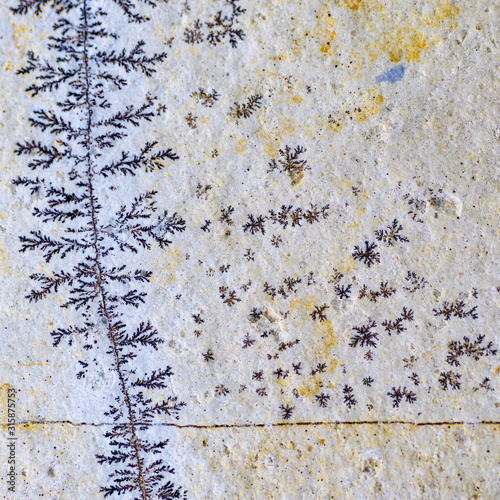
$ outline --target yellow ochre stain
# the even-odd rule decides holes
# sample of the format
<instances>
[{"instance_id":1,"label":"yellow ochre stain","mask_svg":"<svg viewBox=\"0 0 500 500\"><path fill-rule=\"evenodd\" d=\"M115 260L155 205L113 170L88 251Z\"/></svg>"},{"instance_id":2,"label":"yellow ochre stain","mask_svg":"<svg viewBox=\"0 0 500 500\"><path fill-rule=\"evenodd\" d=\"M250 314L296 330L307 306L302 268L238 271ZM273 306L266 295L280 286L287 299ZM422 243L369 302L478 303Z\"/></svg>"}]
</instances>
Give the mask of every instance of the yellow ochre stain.
<instances>
[{"instance_id":1,"label":"yellow ochre stain","mask_svg":"<svg viewBox=\"0 0 500 500\"><path fill-rule=\"evenodd\" d=\"M38 431L38 429L39 425L43 425L43 422L39 422L41 423L29 423L21 424L21 426L24 431L33 432Z\"/></svg>"},{"instance_id":2,"label":"yellow ochre stain","mask_svg":"<svg viewBox=\"0 0 500 500\"><path fill-rule=\"evenodd\" d=\"M326 336L325 339L325 343L328 347L332 347L335 345L336 337L336 333L332 325L331 320L327 319L327 320L320 322L319 323L319 328L324 332Z\"/></svg>"},{"instance_id":3,"label":"yellow ochre stain","mask_svg":"<svg viewBox=\"0 0 500 500\"><path fill-rule=\"evenodd\" d=\"M237 153L241 155L247 148L247 142L245 139L241 138L242 139L239 139L235 148Z\"/></svg>"},{"instance_id":4,"label":"yellow ochre stain","mask_svg":"<svg viewBox=\"0 0 500 500\"><path fill-rule=\"evenodd\" d=\"M361 5L365 4L365 0L346 0L339 5L344 6L349 9L355 12L359 10L360 6Z\"/></svg>"},{"instance_id":5,"label":"yellow ochre stain","mask_svg":"<svg viewBox=\"0 0 500 500\"><path fill-rule=\"evenodd\" d=\"M338 6L352 11L353 19L359 31L365 34L370 40L362 42L370 58L374 60L383 55L388 55L391 62L395 63L404 60L411 62L419 62L423 51L442 40L446 30L457 28L457 17L460 9L447 0L437 0L426 2L425 12L421 13L414 7L407 9L402 8L394 9L386 2L382 0L344 0L337 3Z\"/></svg>"},{"instance_id":6,"label":"yellow ochre stain","mask_svg":"<svg viewBox=\"0 0 500 500\"><path fill-rule=\"evenodd\" d=\"M0 386L0 390L5 390L5 394L2 398L3 401L6 401L8 391L11 387L11 384L9 383L5 383ZM7 412L6 409L3 413L3 425L7 425Z\"/></svg>"},{"instance_id":7,"label":"yellow ochre stain","mask_svg":"<svg viewBox=\"0 0 500 500\"><path fill-rule=\"evenodd\" d=\"M313 396L317 394L321 391L321 387L317 385L316 385L312 387L308 386L304 386L300 387L298 391L301 396L305 396L311 399L312 399Z\"/></svg>"},{"instance_id":8,"label":"yellow ochre stain","mask_svg":"<svg viewBox=\"0 0 500 500\"><path fill-rule=\"evenodd\" d=\"M267 122L261 122L261 126L258 131L258 135L264 146L264 151L272 158L276 157L279 151L288 137L293 135L295 132L295 124L289 119L285 119L280 124L280 126L274 126L270 127Z\"/></svg>"},{"instance_id":9,"label":"yellow ochre stain","mask_svg":"<svg viewBox=\"0 0 500 500\"><path fill-rule=\"evenodd\" d=\"M457 20L456 19L460 10L460 9L451 3L444 0L439 1L434 10L433 15L425 14L422 17L423 21L430 25L432 27L438 26L441 22L446 20L451 19L451 28L456 28L457 24Z\"/></svg>"},{"instance_id":10,"label":"yellow ochre stain","mask_svg":"<svg viewBox=\"0 0 500 500\"><path fill-rule=\"evenodd\" d=\"M360 124L366 122L369 118L377 115L381 112L383 104L385 100L377 88L370 88L367 93L359 94L354 99L354 103L346 105L330 115L328 119L328 127L332 132L337 133L344 127L347 122L355 120L356 123Z\"/></svg>"},{"instance_id":11,"label":"yellow ochre stain","mask_svg":"<svg viewBox=\"0 0 500 500\"><path fill-rule=\"evenodd\" d=\"M20 48L19 43L26 33L26 26L24 25L18 25L14 23L12 24L13 28L13 35L15 42L15 46L18 50Z\"/></svg>"},{"instance_id":12,"label":"yellow ochre stain","mask_svg":"<svg viewBox=\"0 0 500 500\"><path fill-rule=\"evenodd\" d=\"M276 383L282 388L286 387L289 383L290 381L288 377L286 378L280 378L276 379Z\"/></svg>"},{"instance_id":13,"label":"yellow ochre stain","mask_svg":"<svg viewBox=\"0 0 500 500\"><path fill-rule=\"evenodd\" d=\"M313 26L303 26L304 32L302 35L293 40L292 54L298 57L304 44L312 42L319 45L319 51L322 56L331 56L335 51L334 46L334 42L337 32L333 29L334 25L334 19L331 12L328 8L325 7L317 11L316 20L316 24ZM271 58L273 59L284 60L290 56L281 52L277 58Z\"/></svg>"},{"instance_id":14,"label":"yellow ochre stain","mask_svg":"<svg viewBox=\"0 0 500 500\"><path fill-rule=\"evenodd\" d=\"M5 246L1 245L0 248L0 266L2 270L3 273L10 275L12 275L11 268L11 254Z\"/></svg>"},{"instance_id":15,"label":"yellow ochre stain","mask_svg":"<svg viewBox=\"0 0 500 500\"><path fill-rule=\"evenodd\" d=\"M182 261L183 257L178 249L172 248L169 252L168 248L166 254L167 254L166 259L169 263L167 264L166 268L170 271L176 268L181 261Z\"/></svg>"},{"instance_id":16,"label":"yellow ochre stain","mask_svg":"<svg viewBox=\"0 0 500 500\"><path fill-rule=\"evenodd\" d=\"M354 109L353 112L355 115L358 123L362 123L366 121L370 116L374 116L380 113L382 103L384 102L384 97L379 94L373 96L365 105L362 109Z\"/></svg>"},{"instance_id":17,"label":"yellow ochre stain","mask_svg":"<svg viewBox=\"0 0 500 500\"><path fill-rule=\"evenodd\" d=\"M330 319L327 319L323 321L316 321L316 326L315 330L321 334L321 339L323 340L323 344L330 348L335 345L337 336L334 328ZM307 299L295 299L290 301L290 310L297 310L308 316L310 320L310 315L316 306L320 304L320 301L313 296L311 296Z\"/></svg>"},{"instance_id":18,"label":"yellow ochre stain","mask_svg":"<svg viewBox=\"0 0 500 500\"><path fill-rule=\"evenodd\" d=\"M185 258L178 249L174 248L168 248L164 250L165 259L161 259L166 265L162 266L160 272L155 274L151 277L150 282L153 286L157 284L164 285L167 283L170 283L175 280L175 274L166 271L173 271Z\"/></svg>"},{"instance_id":19,"label":"yellow ochre stain","mask_svg":"<svg viewBox=\"0 0 500 500\"><path fill-rule=\"evenodd\" d=\"M336 37L336 33L334 29L334 20L329 10L325 8L318 14L319 22L319 26L317 30L315 30L314 34L317 39L321 40L320 51L324 56L330 56L333 52L333 43Z\"/></svg>"},{"instance_id":20,"label":"yellow ochre stain","mask_svg":"<svg viewBox=\"0 0 500 500\"><path fill-rule=\"evenodd\" d=\"M331 358L328 367L328 372L333 373L336 369L339 363L338 360Z\"/></svg>"},{"instance_id":21,"label":"yellow ochre stain","mask_svg":"<svg viewBox=\"0 0 500 500\"><path fill-rule=\"evenodd\" d=\"M403 58L410 62L420 62L421 53L427 46L427 42L422 33L407 25L393 29L391 33L387 32L382 33L379 43L369 45L369 51L372 59L376 59L380 51L387 53L391 62L395 63L400 62Z\"/></svg>"}]
</instances>

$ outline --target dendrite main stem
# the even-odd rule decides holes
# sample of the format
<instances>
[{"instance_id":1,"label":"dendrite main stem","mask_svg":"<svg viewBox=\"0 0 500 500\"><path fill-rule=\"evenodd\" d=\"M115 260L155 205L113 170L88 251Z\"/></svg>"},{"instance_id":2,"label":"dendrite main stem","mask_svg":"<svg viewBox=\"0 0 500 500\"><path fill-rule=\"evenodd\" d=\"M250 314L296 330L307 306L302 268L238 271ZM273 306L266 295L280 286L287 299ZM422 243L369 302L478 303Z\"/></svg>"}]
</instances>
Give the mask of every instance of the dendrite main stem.
<instances>
[{"instance_id":1,"label":"dendrite main stem","mask_svg":"<svg viewBox=\"0 0 500 500\"><path fill-rule=\"evenodd\" d=\"M95 252L95 266L97 273L97 284L99 292L102 313L106 320L109 340L111 344L115 365L129 418L129 430L132 437L130 441L133 447L138 471L137 477L143 500L149 500L145 484L143 470L143 462L140 456L141 445L135 431L135 418L133 412L128 389L124 377L118 352L118 347L106 301L106 295L103 287L101 258L99 244L99 233L96 210L97 200L93 186L93 166L91 154L92 138L92 103L90 97L90 86L91 78L88 53L88 33L87 0L83 0L83 23L84 27L83 50L83 57L85 73L85 101L87 120L85 145L87 150L86 154L89 202L91 211L91 222L93 234L93 245Z\"/></svg>"}]
</instances>

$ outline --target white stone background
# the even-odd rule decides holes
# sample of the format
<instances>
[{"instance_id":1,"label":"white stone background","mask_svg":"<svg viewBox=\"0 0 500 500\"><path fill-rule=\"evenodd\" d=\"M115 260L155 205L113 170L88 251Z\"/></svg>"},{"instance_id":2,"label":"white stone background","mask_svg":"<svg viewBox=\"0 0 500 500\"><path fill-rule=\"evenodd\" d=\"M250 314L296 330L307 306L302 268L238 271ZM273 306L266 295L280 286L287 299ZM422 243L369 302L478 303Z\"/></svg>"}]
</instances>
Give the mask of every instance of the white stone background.
<instances>
[{"instance_id":1,"label":"white stone background","mask_svg":"<svg viewBox=\"0 0 500 500\"><path fill-rule=\"evenodd\" d=\"M180 2L160 3L152 22L133 30L153 50L167 50L169 57L153 77L137 79L130 92L155 94L168 110L141 133L175 149L181 158L163 171L118 186L126 195L139 187L158 189L158 206L178 211L187 221L187 230L165 251L153 250L139 255L140 266L154 271L143 309L167 342L146 362L153 367L166 362L173 367L172 391L187 403L179 424L273 424L281 422L279 406L287 402L297 406L291 423L353 421L468 422L454 427L383 424L195 429L158 428L171 435L171 453L178 480L194 498L402 498L498 498L498 426L477 423L498 420L500 358L465 359L455 371L463 374L460 391L443 391L438 384L439 373L453 368L446 364L447 342L483 334L498 345L498 130L497 113L498 77L497 4L483 1L369 2L306 1L242 2L247 11L240 21L247 37L234 49L227 44L189 46L183 42L184 28L216 11L217 2L190 2L191 11L182 15ZM20 498L96 498L102 472L92 457L102 443L100 427L38 423L48 421L100 423L114 390L103 358L84 381L75 379L76 361L86 355L81 346L52 348L48 331L71 319L55 299L35 306L23 298L32 286L29 277L43 262L19 252L18 236L39 223L31 214L35 202L11 180L27 173L25 162L13 153L16 142L30 133L27 120L34 107L50 104L50 95L31 100L23 90L27 83L14 72L32 48L42 51L51 27L50 16L12 16L6 3L1 5L2 153L0 181L1 332L1 382L18 388L18 419L31 425L19 428L22 477ZM311 202L331 206L329 218L315 225L283 230L269 224L265 236L243 233L247 213L265 213L286 203L307 208ZM373 317L378 324L399 314L403 306L413 308L416 320L399 336L388 337L379 326L379 343L372 362L362 360L365 350L348 347L353 327ZM410 241L388 248L380 244L381 262L369 268L351 258L351 251L397 217ZM286 175L266 170L280 147L303 145L310 169L295 186ZM269 362L267 354L277 351L271 340L261 338L267 319L251 325L247 315L253 307L265 309L276 321L280 342L300 338L301 343ZM435 317L432 309L459 298L478 308L478 320ZM295 296L272 301L261 289L265 280L275 285L288 275L303 278ZM227 115L232 105L258 92L264 96L261 109L237 123ZM398 289L394 296L374 303L355 297L361 283L376 288L382 279ZM352 298L340 302L328 281L336 268L355 284ZM417 393L417 403L393 408L386 392L403 384ZM212 108L201 107L191 95L199 86L222 95ZM408 269L426 278L427 288L408 295L403 289ZM271 372L301 360L303 376L292 375L279 385ZM421 222L413 221L405 194L428 201ZM242 301L228 309L217 291L223 285L236 289ZM406 73L398 83L377 82L378 76L402 63ZM264 371L268 397L256 396L252 372ZM359 404L350 410L341 402L344 383L352 386ZM226 205L235 206L230 236L218 218ZM320 408L315 400L318 379L331 398L327 408ZM325 325L310 319L313 306L328 303ZM194 313L203 315L202 336L195 337ZM321 361L329 367L320 377L310 377L310 371ZM213 186L206 199L196 197L197 184ZM196 129L189 128L184 117L190 112L199 117ZM402 358L416 356L415 370L404 369ZM247 332L258 342L244 351L241 346ZM487 376L494 391L473 390ZM440 192L441 205L430 204L430 189ZM231 393L216 398L214 388L223 383ZM417 370L422 383L415 388L407 376ZM377 381L370 390L360 382L368 374ZM201 353L212 350L216 360L205 364ZM270 244L273 233L284 239L279 249ZM307 287L305 275L314 270L316 284ZM199 229L206 219L213 220L210 234ZM243 258L248 247L256 253L252 263ZM232 267L223 275L218 268L226 263ZM337 128L328 122L331 115L341 123ZM248 292L238 289L252 279ZM352 121L345 112L359 110Z\"/></svg>"}]
</instances>

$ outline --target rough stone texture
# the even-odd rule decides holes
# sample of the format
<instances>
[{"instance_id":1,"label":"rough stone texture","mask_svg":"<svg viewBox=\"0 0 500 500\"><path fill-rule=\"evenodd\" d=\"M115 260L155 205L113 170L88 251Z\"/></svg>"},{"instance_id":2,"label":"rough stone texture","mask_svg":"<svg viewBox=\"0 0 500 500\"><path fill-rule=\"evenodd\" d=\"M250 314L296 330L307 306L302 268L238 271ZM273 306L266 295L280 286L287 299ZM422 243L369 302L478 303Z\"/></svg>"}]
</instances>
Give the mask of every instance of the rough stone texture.
<instances>
[{"instance_id":1,"label":"rough stone texture","mask_svg":"<svg viewBox=\"0 0 500 500\"><path fill-rule=\"evenodd\" d=\"M113 107L151 103L154 115L132 127L118 150L135 151L148 141L179 156L136 171L136 175L96 177L94 189L100 205L101 234L115 234L122 245L135 242L132 228L118 227L115 214L144 192L155 190L157 214L176 212L186 225L182 232L165 233L166 218L153 223L155 232L173 240L166 248L138 246L136 254L115 249L101 261L106 265L151 271L150 279L133 287L148 294L136 307L118 306L128 329L148 319L163 342L155 350L137 344L131 367L139 373L173 367L165 387L145 393L155 403L173 395L185 404L177 416L160 415L145 432L153 439L170 439L159 458L176 469L172 479L192 499L415 498L499 498L498 412L500 405L498 230L498 4L484 1L237 1L173 0L136 8L152 20L130 25L112 1L86 0L92 10L100 6L111 14L101 21L120 38L102 41L93 52L130 50L142 38L146 54L167 52L151 74L120 71L129 84L123 91L104 81L104 95ZM73 269L81 260L81 253L45 261L43 248L23 252L20 238L36 230L55 238L64 229L82 227L72 220L43 221L33 210L47 208L44 192L51 183L72 190L71 160L33 172L16 144L35 139L60 148L64 133L40 132L28 122L37 109L55 110L68 93L67 86L32 97L24 90L35 82L33 74L15 75L27 63L30 51L56 65L56 56L48 47L58 15L51 3L41 13L13 14L13 1L0 6L1 65L0 282L2 288L0 374L4 443L8 439L7 389L16 388L16 494L1 486L4 498L100 498L114 468L98 464L95 456L113 449L103 434L113 426L107 411L123 393L101 312L93 305L87 312L96 324L91 333L54 346L50 332L82 320L82 309L60 308L68 300L69 286L64 284L43 301L24 298L38 285L29 276ZM212 39L219 9L225 24L237 32ZM34 192L13 179L38 176L46 183ZM142 487L120 498L161 498L158 492L147 497ZM0 453L2 479L7 478L7 446ZM87 150L96 163L103 161L94 142ZM77 23L77 7L66 16ZM78 110L71 119L84 121Z\"/></svg>"}]
</instances>

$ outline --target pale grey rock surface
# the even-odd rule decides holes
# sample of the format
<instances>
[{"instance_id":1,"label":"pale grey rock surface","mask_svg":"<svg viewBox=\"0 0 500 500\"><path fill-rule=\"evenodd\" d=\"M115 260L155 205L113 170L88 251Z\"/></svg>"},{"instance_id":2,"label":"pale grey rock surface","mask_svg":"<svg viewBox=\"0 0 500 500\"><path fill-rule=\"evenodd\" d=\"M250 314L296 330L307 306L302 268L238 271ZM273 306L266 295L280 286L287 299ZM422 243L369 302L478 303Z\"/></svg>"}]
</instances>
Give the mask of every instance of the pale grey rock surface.
<instances>
[{"instance_id":1,"label":"pale grey rock surface","mask_svg":"<svg viewBox=\"0 0 500 500\"><path fill-rule=\"evenodd\" d=\"M177 417L161 415L145 433L154 440L169 439L159 458L176 469L170 479L192 499L463 498L499 498L499 411L500 406L498 200L498 4L484 1L256 1L171 1L137 8L153 16L147 23L128 24L114 2L87 1L112 13L101 22L121 37L101 42L96 51L131 50L141 38L147 54L167 52L152 74L120 72L130 84L121 91L104 81L105 98L114 107L153 102L151 120L142 120L120 144L131 152L154 140L163 151L171 147L180 158L128 176L99 177L95 184L103 232L125 245L135 243L133 227L118 226L115 215L141 193L155 190L157 214L176 212L185 222L185 231L174 233L167 248L138 246L136 254L112 250L102 265L150 270L150 280L135 287L148 294L134 307L119 306L131 328L149 319L163 341L156 350L137 344L132 368L139 373L172 366L165 388L147 393L155 403L173 395L185 404ZM103 434L113 426L107 409L123 394L98 306L87 311L95 325L89 340L82 336L54 347L50 332L82 320L82 310L60 307L69 299L66 285L38 303L25 298L36 285L29 276L77 267L81 253L45 262L42 249L22 252L19 237L39 230L55 238L72 220L42 222L32 211L45 206L44 189L51 183L72 189L71 161L32 173L27 157L14 154L18 142L41 139L58 148L63 134L42 134L28 122L37 109L55 110L68 91L63 82L58 89L31 97L24 89L35 82L31 74L15 75L32 52L56 64L47 47L58 15L49 3L40 15L12 13L8 2L1 5L1 107L0 238L2 347L0 365L4 443L8 437L7 389L16 387L16 493L7 490L8 449L2 446L2 498L101 498L114 468L100 465L94 456L113 450ZM211 23L221 8L227 26L242 33L210 43ZM38 176L47 184L33 193L13 179ZM151 498L140 485L120 498ZM89 152L101 163L112 150L93 147ZM165 234L165 217L155 227L156 234ZM237 6L247 10L235 16Z\"/></svg>"}]
</instances>

